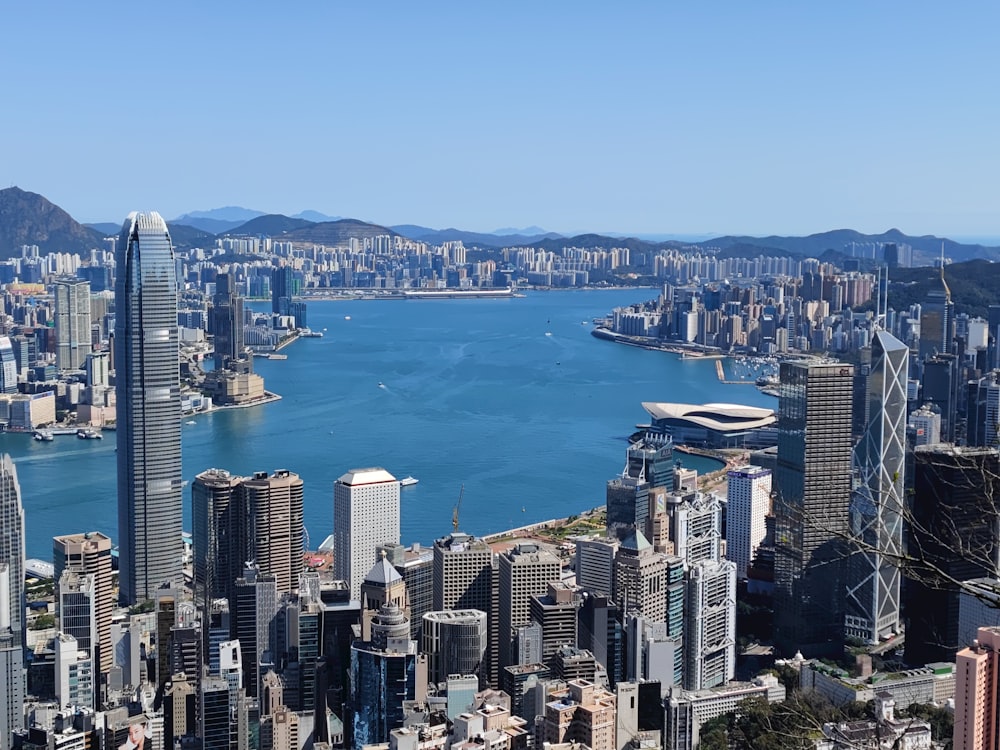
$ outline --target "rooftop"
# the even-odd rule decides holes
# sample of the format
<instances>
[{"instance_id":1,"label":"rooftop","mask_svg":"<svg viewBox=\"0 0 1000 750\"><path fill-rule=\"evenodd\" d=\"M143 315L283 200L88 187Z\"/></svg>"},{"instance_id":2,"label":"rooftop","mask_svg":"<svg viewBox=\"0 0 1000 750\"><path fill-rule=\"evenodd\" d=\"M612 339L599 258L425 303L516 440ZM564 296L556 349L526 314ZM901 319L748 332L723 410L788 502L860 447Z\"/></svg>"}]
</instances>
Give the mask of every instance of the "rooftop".
<instances>
[{"instance_id":1,"label":"rooftop","mask_svg":"<svg viewBox=\"0 0 1000 750\"><path fill-rule=\"evenodd\" d=\"M353 486L389 482L397 482L396 478L383 468L379 467L353 469L342 475L337 481L342 484Z\"/></svg>"}]
</instances>

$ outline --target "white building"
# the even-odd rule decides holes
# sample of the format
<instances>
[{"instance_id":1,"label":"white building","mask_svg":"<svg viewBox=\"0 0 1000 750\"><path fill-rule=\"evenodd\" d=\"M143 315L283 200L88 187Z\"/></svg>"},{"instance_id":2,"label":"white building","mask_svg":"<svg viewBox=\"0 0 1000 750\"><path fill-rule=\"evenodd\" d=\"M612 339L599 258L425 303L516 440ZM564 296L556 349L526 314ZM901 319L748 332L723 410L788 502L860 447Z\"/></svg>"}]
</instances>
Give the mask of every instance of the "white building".
<instances>
[{"instance_id":1,"label":"white building","mask_svg":"<svg viewBox=\"0 0 1000 750\"><path fill-rule=\"evenodd\" d=\"M770 497L772 486L772 471L757 466L747 465L728 471L726 553L726 558L735 563L737 578L746 578L749 567L766 534L765 519L770 509Z\"/></svg>"},{"instance_id":2,"label":"white building","mask_svg":"<svg viewBox=\"0 0 1000 750\"><path fill-rule=\"evenodd\" d=\"M910 414L909 423L913 430L915 446L935 444L940 442L941 422L941 413L934 412L927 404Z\"/></svg>"},{"instance_id":3,"label":"white building","mask_svg":"<svg viewBox=\"0 0 1000 750\"><path fill-rule=\"evenodd\" d=\"M378 544L398 543L400 538L400 482L384 469L376 467L352 470L339 477L334 486L334 559L336 575L350 584L352 599L359 599L361 585L365 576L375 562Z\"/></svg>"}]
</instances>

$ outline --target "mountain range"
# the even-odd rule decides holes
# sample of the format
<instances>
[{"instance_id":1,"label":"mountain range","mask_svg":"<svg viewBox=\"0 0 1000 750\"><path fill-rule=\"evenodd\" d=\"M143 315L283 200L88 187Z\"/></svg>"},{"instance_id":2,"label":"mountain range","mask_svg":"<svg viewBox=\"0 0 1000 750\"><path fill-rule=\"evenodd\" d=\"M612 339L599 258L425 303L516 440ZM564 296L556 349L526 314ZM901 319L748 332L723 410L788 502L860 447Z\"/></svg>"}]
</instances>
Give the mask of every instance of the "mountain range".
<instances>
[{"instance_id":1,"label":"mountain range","mask_svg":"<svg viewBox=\"0 0 1000 750\"><path fill-rule=\"evenodd\" d=\"M231 206L218 209L190 212L167 222L172 241L178 249L210 246L221 236L268 236L284 240L332 245L342 243L351 237L366 238L381 235L400 236L432 244L460 240L468 246L478 246L487 251L514 246L531 246L554 251L568 246L605 249L626 247L634 253L654 252L664 248L710 248L723 255L753 256L769 254L840 258L854 254L863 258L875 243L892 242L910 244L917 264L929 265L942 251L952 263L975 259L1000 260L1000 247L963 243L934 236L908 236L896 228L871 236L847 228L800 237L775 236L761 237L730 235L690 242L671 240L657 242L631 237L585 234L567 237L535 227L497 230L503 234L470 232L454 228L437 229L411 224L386 226L309 211L290 216ZM13 187L0 190L0 260L19 255L21 244L37 244L43 253L53 251L88 253L90 249L103 246L104 239L120 232L120 223L79 224L69 214L40 195Z\"/></svg>"}]
</instances>

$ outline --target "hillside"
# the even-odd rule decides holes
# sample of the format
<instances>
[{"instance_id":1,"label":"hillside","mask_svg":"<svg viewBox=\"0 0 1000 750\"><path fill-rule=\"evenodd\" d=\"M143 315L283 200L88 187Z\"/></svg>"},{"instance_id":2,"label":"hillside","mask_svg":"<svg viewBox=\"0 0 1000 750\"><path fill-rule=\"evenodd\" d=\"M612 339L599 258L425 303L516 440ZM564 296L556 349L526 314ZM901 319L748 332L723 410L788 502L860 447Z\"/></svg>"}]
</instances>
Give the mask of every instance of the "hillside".
<instances>
[{"instance_id":1,"label":"hillside","mask_svg":"<svg viewBox=\"0 0 1000 750\"><path fill-rule=\"evenodd\" d=\"M223 233L230 236L260 236L279 237L287 232L312 226L316 223L300 218L294 218L278 214L260 216Z\"/></svg>"},{"instance_id":2,"label":"hillside","mask_svg":"<svg viewBox=\"0 0 1000 750\"><path fill-rule=\"evenodd\" d=\"M989 304L1000 304L1000 264L980 259L947 265L945 271L945 279L950 289L957 313L966 313L972 316L987 317ZM912 304L924 302L931 288L939 288L940 278L938 270L930 267L895 269L890 279L889 306L898 311L906 310Z\"/></svg>"},{"instance_id":3,"label":"hillside","mask_svg":"<svg viewBox=\"0 0 1000 750\"><path fill-rule=\"evenodd\" d=\"M468 231L452 228L437 230L417 225L393 225L391 229L408 238L431 244L439 244L451 241L462 241L465 245L496 248L520 246L528 246L543 240L562 237L556 233L522 234L504 234L482 233Z\"/></svg>"},{"instance_id":4,"label":"hillside","mask_svg":"<svg viewBox=\"0 0 1000 750\"><path fill-rule=\"evenodd\" d=\"M0 190L0 259L20 256L20 247L26 244L39 246L41 253L66 252L87 255L91 249L103 247L104 233L78 223L66 212L40 195L22 190L16 186Z\"/></svg>"},{"instance_id":5,"label":"hillside","mask_svg":"<svg viewBox=\"0 0 1000 750\"><path fill-rule=\"evenodd\" d=\"M337 221L317 223L287 232L280 239L298 242L307 242L331 246L340 245L346 245L351 238L363 239L381 235L400 236L396 232L386 227L351 219L345 219Z\"/></svg>"}]
</instances>

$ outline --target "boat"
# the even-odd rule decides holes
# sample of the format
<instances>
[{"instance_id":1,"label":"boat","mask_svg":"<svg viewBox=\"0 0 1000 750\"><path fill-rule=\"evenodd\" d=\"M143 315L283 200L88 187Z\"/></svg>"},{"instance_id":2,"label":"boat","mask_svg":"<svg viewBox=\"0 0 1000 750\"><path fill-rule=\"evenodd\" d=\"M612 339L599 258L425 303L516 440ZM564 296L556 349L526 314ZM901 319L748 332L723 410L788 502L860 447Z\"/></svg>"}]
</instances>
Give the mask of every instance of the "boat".
<instances>
[{"instance_id":1,"label":"boat","mask_svg":"<svg viewBox=\"0 0 1000 750\"><path fill-rule=\"evenodd\" d=\"M546 333L545 331L545 336L552 336L552 333L547 331Z\"/></svg>"},{"instance_id":2,"label":"boat","mask_svg":"<svg viewBox=\"0 0 1000 750\"><path fill-rule=\"evenodd\" d=\"M48 442L54 440L54 436L51 432L45 431L38 431L34 433L34 439L37 441L43 441Z\"/></svg>"},{"instance_id":3,"label":"boat","mask_svg":"<svg viewBox=\"0 0 1000 750\"><path fill-rule=\"evenodd\" d=\"M268 358L270 360L287 360L288 356L283 354L271 353Z\"/></svg>"},{"instance_id":4,"label":"boat","mask_svg":"<svg viewBox=\"0 0 1000 750\"><path fill-rule=\"evenodd\" d=\"M378 383L378 387L384 389L387 387L381 381Z\"/></svg>"},{"instance_id":5,"label":"boat","mask_svg":"<svg viewBox=\"0 0 1000 750\"><path fill-rule=\"evenodd\" d=\"M197 422L193 420L189 420L184 423L187 425L195 425L196 423Z\"/></svg>"},{"instance_id":6,"label":"boat","mask_svg":"<svg viewBox=\"0 0 1000 750\"><path fill-rule=\"evenodd\" d=\"M79 429L76 434L78 439L89 439L87 440L103 439L103 435L99 432L95 430L91 429Z\"/></svg>"},{"instance_id":7,"label":"boat","mask_svg":"<svg viewBox=\"0 0 1000 750\"><path fill-rule=\"evenodd\" d=\"M344 317L345 322L346 321L350 321L351 320L351 316L348 315Z\"/></svg>"},{"instance_id":8,"label":"boat","mask_svg":"<svg viewBox=\"0 0 1000 750\"><path fill-rule=\"evenodd\" d=\"M300 337L309 338L323 338L324 334L320 331L313 331L307 328L300 330L299 335Z\"/></svg>"},{"instance_id":9,"label":"boat","mask_svg":"<svg viewBox=\"0 0 1000 750\"><path fill-rule=\"evenodd\" d=\"M407 487L415 485L420 481L412 476L408 476L405 478L400 480L401 487Z\"/></svg>"}]
</instances>

